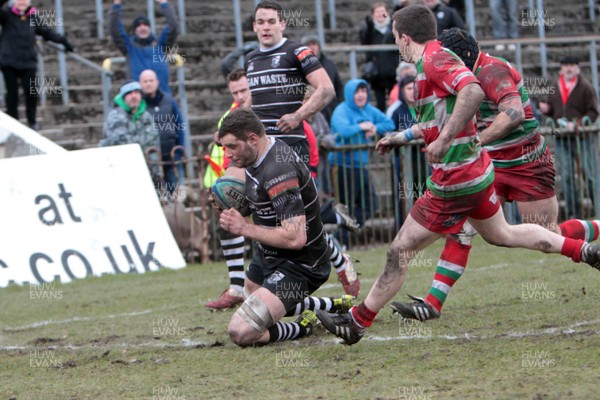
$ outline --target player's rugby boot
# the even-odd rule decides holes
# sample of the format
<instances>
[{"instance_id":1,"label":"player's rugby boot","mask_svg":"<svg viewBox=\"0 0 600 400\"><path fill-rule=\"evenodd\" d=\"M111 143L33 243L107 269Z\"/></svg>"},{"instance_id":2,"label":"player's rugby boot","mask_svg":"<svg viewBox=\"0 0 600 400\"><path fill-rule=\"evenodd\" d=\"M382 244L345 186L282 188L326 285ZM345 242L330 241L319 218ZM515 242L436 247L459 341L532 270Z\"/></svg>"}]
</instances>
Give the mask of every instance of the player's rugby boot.
<instances>
[{"instance_id":1,"label":"player's rugby boot","mask_svg":"<svg viewBox=\"0 0 600 400\"><path fill-rule=\"evenodd\" d=\"M317 311L317 316L323 326L331 333L344 340L343 344L350 345L355 344L361 339L364 334L364 328L359 328L354 322L353 318L349 312L342 314L332 314L321 311Z\"/></svg>"},{"instance_id":2,"label":"player's rugby boot","mask_svg":"<svg viewBox=\"0 0 600 400\"><path fill-rule=\"evenodd\" d=\"M598 270L600 270L600 245L585 243L581 250L581 261L586 263Z\"/></svg>"},{"instance_id":3,"label":"player's rugby boot","mask_svg":"<svg viewBox=\"0 0 600 400\"><path fill-rule=\"evenodd\" d=\"M416 302L412 303L392 302L391 305L394 313L400 313L403 318L424 321L439 318L441 314L430 305L424 301L424 299L411 295L407 295Z\"/></svg>"},{"instance_id":4,"label":"player's rugby boot","mask_svg":"<svg viewBox=\"0 0 600 400\"><path fill-rule=\"evenodd\" d=\"M345 261L346 268L341 272L337 274L339 282L341 283L345 293L354 297L357 297L360 289L360 281L353 263L349 255L347 254L343 254Z\"/></svg>"},{"instance_id":5,"label":"player's rugby boot","mask_svg":"<svg viewBox=\"0 0 600 400\"><path fill-rule=\"evenodd\" d=\"M243 303L244 301L243 295L238 291L230 289L226 289L217 300L211 301L205 304L206 308L212 311L221 310L232 308L239 304Z\"/></svg>"}]
</instances>

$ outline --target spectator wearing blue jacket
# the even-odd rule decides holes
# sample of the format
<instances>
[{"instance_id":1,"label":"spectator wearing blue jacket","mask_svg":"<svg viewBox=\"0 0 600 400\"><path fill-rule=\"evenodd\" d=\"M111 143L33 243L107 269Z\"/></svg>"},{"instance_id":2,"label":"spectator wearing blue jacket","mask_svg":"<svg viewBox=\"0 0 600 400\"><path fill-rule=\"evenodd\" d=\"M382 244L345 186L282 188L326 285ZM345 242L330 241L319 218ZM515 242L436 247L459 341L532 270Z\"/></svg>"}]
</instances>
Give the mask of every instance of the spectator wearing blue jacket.
<instances>
[{"instance_id":1,"label":"spectator wearing blue jacket","mask_svg":"<svg viewBox=\"0 0 600 400\"><path fill-rule=\"evenodd\" d=\"M386 132L394 130L394 123L381 111L370 104L370 92L367 82L361 79L354 79L347 82L344 88L344 101L336 107L332 115L331 124L331 129L336 138L336 145L362 145L376 142L376 134L382 135ZM337 191L339 201L349 206L351 215L355 217L358 223L362 225L366 219L370 218L371 212L375 205L375 198L371 188L367 165L369 161L368 149L331 152L330 157L330 163L337 168Z\"/></svg>"},{"instance_id":2,"label":"spectator wearing blue jacket","mask_svg":"<svg viewBox=\"0 0 600 400\"><path fill-rule=\"evenodd\" d=\"M150 22L146 16L141 15L134 19L132 27L134 35L129 35L123 26L121 18L122 5L120 0L114 0L108 16L109 30L114 43L127 59L127 72L128 78L137 81L142 71L150 69L155 72L160 82L160 88L162 92L170 95L172 93L169 84L169 73L168 58L173 49L173 45L179 32L174 9L166 0L156 0L160 5L160 9L166 19L167 25L162 31L158 39L152 34Z\"/></svg>"}]
</instances>

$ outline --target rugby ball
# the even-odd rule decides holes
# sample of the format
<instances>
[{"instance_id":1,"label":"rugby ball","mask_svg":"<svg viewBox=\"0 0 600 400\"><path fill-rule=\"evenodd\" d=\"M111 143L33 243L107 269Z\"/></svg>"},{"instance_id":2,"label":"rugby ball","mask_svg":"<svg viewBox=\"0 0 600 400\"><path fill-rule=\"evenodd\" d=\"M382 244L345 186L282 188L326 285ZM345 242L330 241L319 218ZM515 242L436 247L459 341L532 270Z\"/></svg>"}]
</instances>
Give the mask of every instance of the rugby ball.
<instances>
[{"instance_id":1,"label":"rugby ball","mask_svg":"<svg viewBox=\"0 0 600 400\"><path fill-rule=\"evenodd\" d=\"M237 209L242 215L246 216L250 214L249 203L245 195L245 182L239 179L230 176L226 176L217 179L210 190L213 198L217 206L223 210L231 208Z\"/></svg>"}]
</instances>

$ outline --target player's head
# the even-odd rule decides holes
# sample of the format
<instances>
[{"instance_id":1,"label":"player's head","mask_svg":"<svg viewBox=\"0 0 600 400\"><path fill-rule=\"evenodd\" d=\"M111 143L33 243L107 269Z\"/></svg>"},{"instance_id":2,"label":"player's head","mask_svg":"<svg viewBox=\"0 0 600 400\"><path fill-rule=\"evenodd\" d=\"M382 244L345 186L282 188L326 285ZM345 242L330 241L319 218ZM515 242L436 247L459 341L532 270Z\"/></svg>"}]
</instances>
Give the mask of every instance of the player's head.
<instances>
[{"instance_id":1,"label":"player's head","mask_svg":"<svg viewBox=\"0 0 600 400\"><path fill-rule=\"evenodd\" d=\"M265 0L257 4L254 14L253 30L257 35L258 40L261 46L268 48L277 45L283 38L283 32L285 28L285 20L283 20L283 9L277 2L270 0Z\"/></svg>"},{"instance_id":2,"label":"player's head","mask_svg":"<svg viewBox=\"0 0 600 400\"><path fill-rule=\"evenodd\" d=\"M226 79L228 88L232 95L235 102L238 103L239 107L251 107L252 103L252 100L248 82L247 79L245 70L241 68L237 68L227 75Z\"/></svg>"},{"instance_id":3,"label":"player's head","mask_svg":"<svg viewBox=\"0 0 600 400\"><path fill-rule=\"evenodd\" d=\"M467 67L472 71L479 55L479 47L477 42L474 37L469 34L466 30L455 27L444 31L443 31L437 39L442 42L442 45L450 50L460 57Z\"/></svg>"},{"instance_id":4,"label":"player's head","mask_svg":"<svg viewBox=\"0 0 600 400\"><path fill-rule=\"evenodd\" d=\"M394 13L393 18L393 31L396 42L403 57L406 61L415 63L420 58L421 54L415 47L437 38L437 25L436 20L432 12L426 7L422 5L410 5Z\"/></svg>"},{"instance_id":5,"label":"player's head","mask_svg":"<svg viewBox=\"0 0 600 400\"><path fill-rule=\"evenodd\" d=\"M141 86L143 94L147 96L154 97L158 91L159 83L156 73L152 70L148 69L141 72L139 78L139 82Z\"/></svg>"},{"instance_id":6,"label":"player's head","mask_svg":"<svg viewBox=\"0 0 600 400\"><path fill-rule=\"evenodd\" d=\"M266 136L264 127L258 117L248 108L237 108L229 113L223 120L219 129L219 141L224 148L226 157L230 158L236 167L244 168L253 164L257 160L259 149L259 144Z\"/></svg>"}]
</instances>

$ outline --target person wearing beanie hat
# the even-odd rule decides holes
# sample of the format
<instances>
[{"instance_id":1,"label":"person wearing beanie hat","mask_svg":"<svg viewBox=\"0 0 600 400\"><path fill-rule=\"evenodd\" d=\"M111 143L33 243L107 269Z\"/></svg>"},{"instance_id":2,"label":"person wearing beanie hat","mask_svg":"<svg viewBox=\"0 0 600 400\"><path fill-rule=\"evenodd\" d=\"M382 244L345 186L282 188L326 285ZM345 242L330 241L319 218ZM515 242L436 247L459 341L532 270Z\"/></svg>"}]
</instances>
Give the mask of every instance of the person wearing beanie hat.
<instances>
[{"instance_id":1,"label":"person wearing beanie hat","mask_svg":"<svg viewBox=\"0 0 600 400\"><path fill-rule=\"evenodd\" d=\"M142 97L142 89L140 84L136 81L128 81L120 87L119 94L115 96L114 101L116 106L108 115L105 122L103 132L103 137L99 143L99 147L113 146L125 144L138 143L145 153L150 147L159 146L158 135L155 129L153 118L150 113L146 111L147 106Z\"/></svg>"},{"instance_id":2,"label":"person wearing beanie hat","mask_svg":"<svg viewBox=\"0 0 600 400\"><path fill-rule=\"evenodd\" d=\"M6 90L5 97L7 112L13 118L18 119L18 105L19 79L24 90L27 122L31 128L37 129L36 117L37 99L39 92L47 88L37 87L38 81L36 77L38 55L36 44L36 36L41 36L44 40L62 44L66 52L73 51L73 47L67 40L65 36L59 34L48 26L48 22L39 17L36 8L32 6L30 0L17 0L0 9L0 25L2 33L0 37L0 67L4 77ZM0 0L1 7L6 0Z\"/></svg>"},{"instance_id":3,"label":"person wearing beanie hat","mask_svg":"<svg viewBox=\"0 0 600 400\"><path fill-rule=\"evenodd\" d=\"M127 75L129 79L138 80L142 70L151 69L156 73L160 84L160 90L164 93L171 95L172 91L169 86L169 73L168 58L171 52L179 31L177 20L174 9L166 0L156 0L160 5L160 9L165 17L167 24L158 38L153 35L149 19L143 15L136 17L131 26L133 34L128 34L123 25L121 18L122 7L121 0L114 0L108 16L109 31L115 45L127 59Z\"/></svg>"},{"instance_id":4,"label":"person wearing beanie hat","mask_svg":"<svg viewBox=\"0 0 600 400\"><path fill-rule=\"evenodd\" d=\"M320 111L329 123L330 122L331 116L336 106L344 100L344 90L343 83L340 77L336 64L322 52L321 45L318 36L313 33L309 33L301 38L301 44L305 45L311 49L322 65L333 84L335 92L335 98L326 106Z\"/></svg>"}]
</instances>

